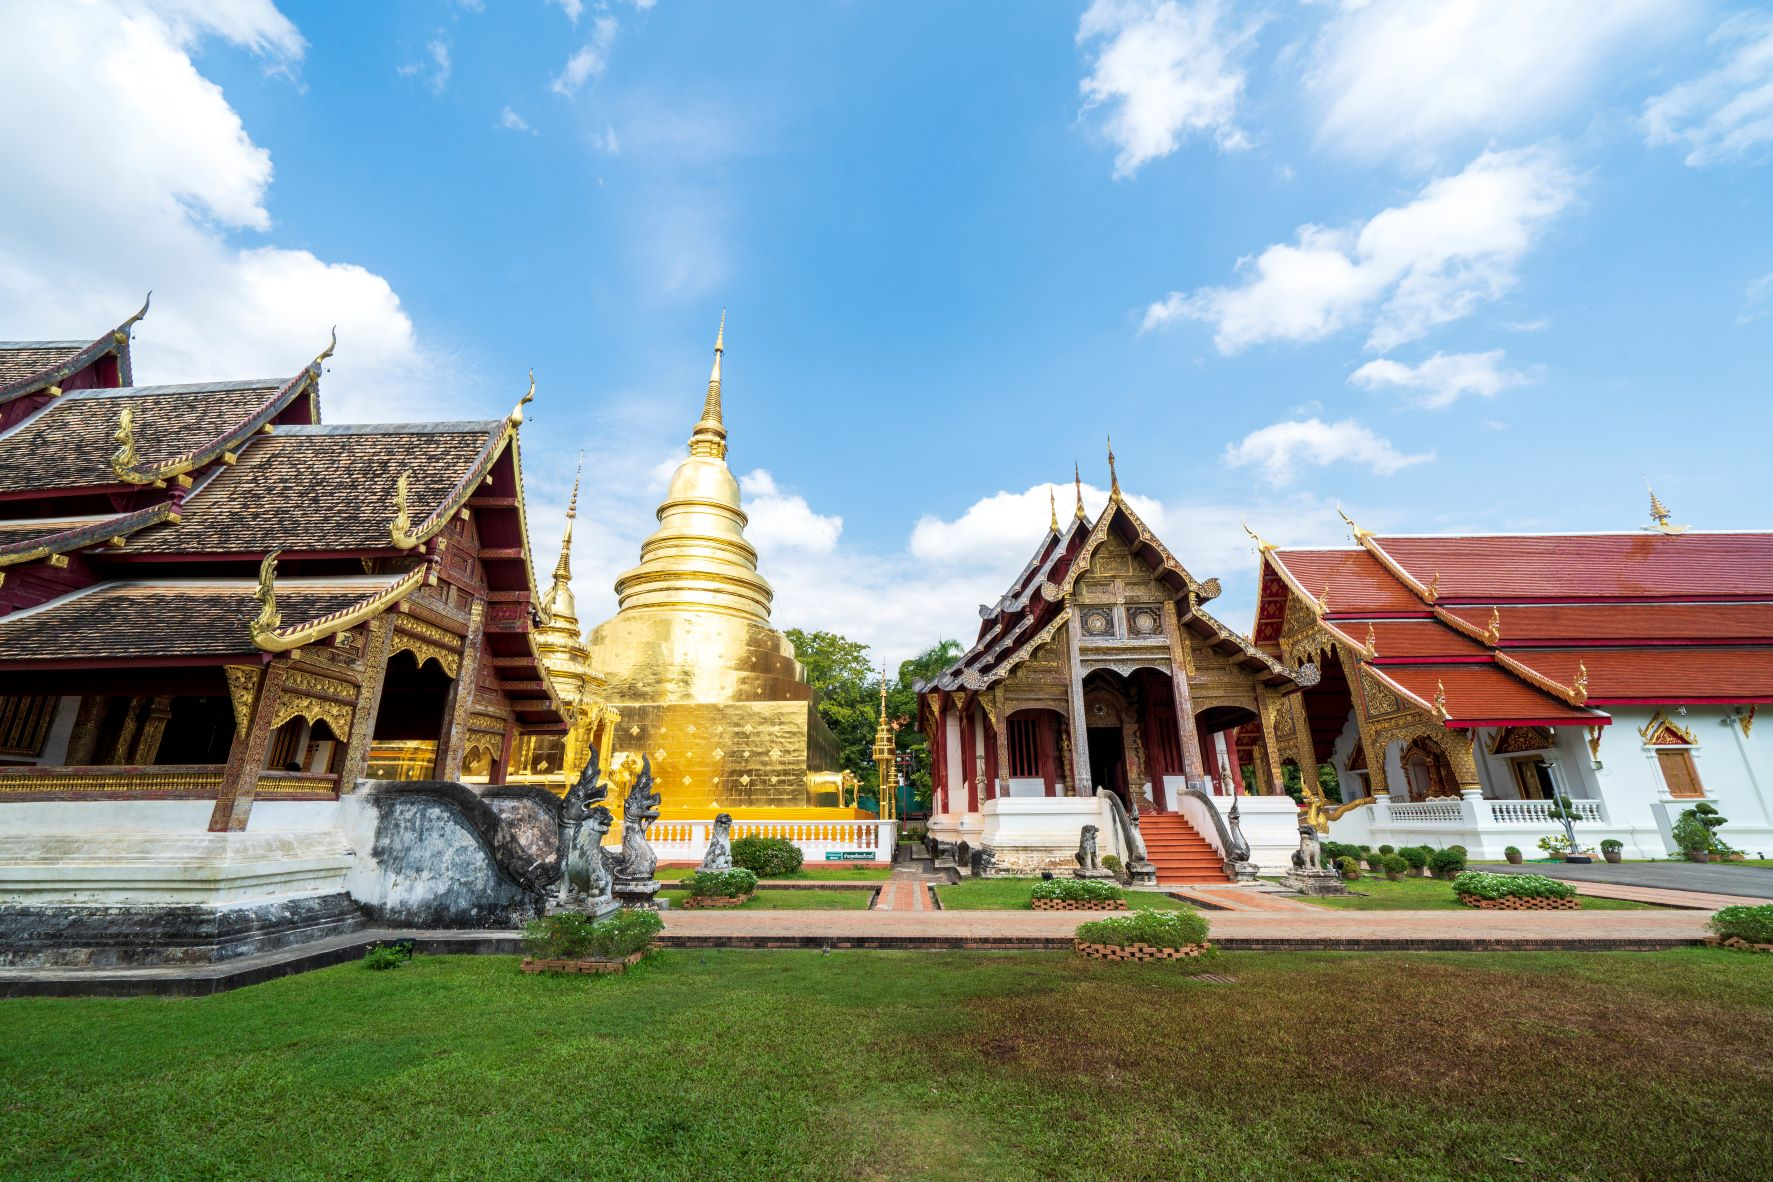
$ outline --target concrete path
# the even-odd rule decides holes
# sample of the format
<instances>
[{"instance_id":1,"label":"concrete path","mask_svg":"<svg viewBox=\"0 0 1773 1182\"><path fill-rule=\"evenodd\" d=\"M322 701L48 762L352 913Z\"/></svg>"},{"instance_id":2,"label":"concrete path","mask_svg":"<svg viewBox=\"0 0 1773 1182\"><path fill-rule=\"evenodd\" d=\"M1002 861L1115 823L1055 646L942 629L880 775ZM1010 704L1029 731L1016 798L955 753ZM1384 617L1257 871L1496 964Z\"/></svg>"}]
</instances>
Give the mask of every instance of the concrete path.
<instances>
[{"instance_id":1,"label":"concrete path","mask_svg":"<svg viewBox=\"0 0 1773 1182\"><path fill-rule=\"evenodd\" d=\"M1314 912L1321 909L1297 899L1258 889L1234 887L1229 886L1220 888L1195 886L1173 888L1169 893L1201 905L1204 909L1239 912Z\"/></svg>"},{"instance_id":2,"label":"concrete path","mask_svg":"<svg viewBox=\"0 0 1773 1182\"><path fill-rule=\"evenodd\" d=\"M1729 896L1733 902L1773 902L1773 868L1678 862L1649 862L1612 864L1597 862L1592 864L1530 863L1517 866L1488 864L1471 868L1502 873L1535 873L1562 880L1697 892L1717 896Z\"/></svg>"}]
</instances>

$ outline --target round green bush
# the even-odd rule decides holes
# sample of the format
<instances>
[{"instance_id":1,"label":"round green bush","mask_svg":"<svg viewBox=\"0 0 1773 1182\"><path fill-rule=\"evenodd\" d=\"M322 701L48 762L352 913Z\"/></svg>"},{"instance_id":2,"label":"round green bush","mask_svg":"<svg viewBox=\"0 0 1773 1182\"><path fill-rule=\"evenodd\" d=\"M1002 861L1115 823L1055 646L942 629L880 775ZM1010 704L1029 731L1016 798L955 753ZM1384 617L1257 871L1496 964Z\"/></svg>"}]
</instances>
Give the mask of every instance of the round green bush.
<instances>
[{"instance_id":1,"label":"round green bush","mask_svg":"<svg viewBox=\"0 0 1773 1182\"><path fill-rule=\"evenodd\" d=\"M526 954L532 958L548 960L619 959L646 948L664 925L660 916L650 909L625 909L601 921L593 923L589 916L574 912L559 912L530 922L524 929L523 941Z\"/></svg>"},{"instance_id":2,"label":"round green bush","mask_svg":"<svg viewBox=\"0 0 1773 1182\"><path fill-rule=\"evenodd\" d=\"M1382 864L1384 871L1389 875L1401 875L1409 869L1408 863L1399 855L1395 853L1383 857Z\"/></svg>"},{"instance_id":3,"label":"round green bush","mask_svg":"<svg viewBox=\"0 0 1773 1182\"><path fill-rule=\"evenodd\" d=\"M1455 893L1488 900L1510 897L1560 899L1573 897L1577 892L1573 885L1544 876L1531 874L1500 874L1477 871L1465 871L1454 878L1452 886Z\"/></svg>"},{"instance_id":4,"label":"round green bush","mask_svg":"<svg viewBox=\"0 0 1773 1182\"><path fill-rule=\"evenodd\" d=\"M1161 948L1181 948L1204 943L1208 935L1208 921L1196 911L1173 911L1142 910L1080 924L1075 931L1075 939L1087 943L1104 944L1120 947L1143 944Z\"/></svg>"},{"instance_id":5,"label":"round green bush","mask_svg":"<svg viewBox=\"0 0 1773 1182\"><path fill-rule=\"evenodd\" d=\"M1356 858L1349 856L1344 856L1336 859L1335 865L1338 872L1345 881L1358 881L1362 876L1360 865Z\"/></svg>"},{"instance_id":6,"label":"round green bush","mask_svg":"<svg viewBox=\"0 0 1773 1182\"><path fill-rule=\"evenodd\" d=\"M1519 847L1512 845L1507 845L1504 851L1505 856L1520 856L1521 854Z\"/></svg>"},{"instance_id":7,"label":"round green bush","mask_svg":"<svg viewBox=\"0 0 1773 1182\"><path fill-rule=\"evenodd\" d=\"M756 888L758 880L757 875L747 869L735 868L727 871L699 871L685 880L689 895L693 897L704 898L708 897L735 898L751 894Z\"/></svg>"},{"instance_id":8,"label":"round green bush","mask_svg":"<svg viewBox=\"0 0 1773 1182\"><path fill-rule=\"evenodd\" d=\"M802 867L803 854L795 844L785 839L752 835L732 841L732 854L734 865L750 871L762 879L781 878L797 873Z\"/></svg>"},{"instance_id":9,"label":"round green bush","mask_svg":"<svg viewBox=\"0 0 1773 1182\"><path fill-rule=\"evenodd\" d=\"M1759 905L1734 905L1719 909L1708 922L1709 929L1724 939L1738 937L1751 943L1773 943L1773 904Z\"/></svg>"},{"instance_id":10,"label":"round green bush","mask_svg":"<svg viewBox=\"0 0 1773 1182\"><path fill-rule=\"evenodd\" d=\"M1384 844L1379 847L1379 852L1382 856L1389 857L1397 852L1394 846L1388 844Z\"/></svg>"},{"instance_id":11,"label":"round green bush","mask_svg":"<svg viewBox=\"0 0 1773 1182\"><path fill-rule=\"evenodd\" d=\"M1420 847L1405 847L1398 851L1398 856L1402 858L1410 870L1420 870L1426 866L1429 855Z\"/></svg>"},{"instance_id":12,"label":"round green bush","mask_svg":"<svg viewBox=\"0 0 1773 1182\"><path fill-rule=\"evenodd\" d=\"M1124 898L1124 892L1119 886L1107 880L1093 879L1056 878L1037 882L1031 890L1031 899L1071 901L1110 901Z\"/></svg>"},{"instance_id":13,"label":"round green bush","mask_svg":"<svg viewBox=\"0 0 1773 1182\"><path fill-rule=\"evenodd\" d=\"M1466 853L1463 847L1455 846L1435 851L1428 860L1428 866L1438 877L1449 878L1464 870L1466 865Z\"/></svg>"}]
</instances>

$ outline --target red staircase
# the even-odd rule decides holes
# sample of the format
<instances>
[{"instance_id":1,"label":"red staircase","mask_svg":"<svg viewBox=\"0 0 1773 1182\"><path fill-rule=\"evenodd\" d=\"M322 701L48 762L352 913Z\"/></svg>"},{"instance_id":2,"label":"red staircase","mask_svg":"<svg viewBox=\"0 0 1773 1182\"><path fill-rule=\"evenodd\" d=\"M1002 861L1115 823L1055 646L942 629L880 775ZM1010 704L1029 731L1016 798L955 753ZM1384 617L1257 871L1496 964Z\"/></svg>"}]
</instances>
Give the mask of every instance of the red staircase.
<instances>
[{"instance_id":1,"label":"red staircase","mask_svg":"<svg viewBox=\"0 0 1773 1182\"><path fill-rule=\"evenodd\" d=\"M1138 824L1149 858L1156 869L1158 884L1223 883L1234 880L1223 871L1223 859L1182 814L1142 814Z\"/></svg>"}]
</instances>

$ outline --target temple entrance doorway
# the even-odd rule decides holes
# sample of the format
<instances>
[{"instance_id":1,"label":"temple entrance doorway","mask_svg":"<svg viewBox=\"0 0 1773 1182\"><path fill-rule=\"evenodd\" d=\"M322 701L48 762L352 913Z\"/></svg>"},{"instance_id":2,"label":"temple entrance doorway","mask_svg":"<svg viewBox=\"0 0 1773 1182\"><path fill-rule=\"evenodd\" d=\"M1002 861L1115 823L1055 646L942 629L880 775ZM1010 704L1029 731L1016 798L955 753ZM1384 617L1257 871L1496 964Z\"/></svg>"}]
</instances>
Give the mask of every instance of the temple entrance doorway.
<instances>
[{"instance_id":1,"label":"temple entrance doorway","mask_svg":"<svg viewBox=\"0 0 1773 1182\"><path fill-rule=\"evenodd\" d=\"M1120 797L1124 806L1129 803L1124 745L1121 728L1117 727L1088 727L1087 732L1091 780L1088 790L1091 795L1097 787L1110 789Z\"/></svg>"},{"instance_id":2,"label":"temple entrance doorway","mask_svg":"<svg viewBox=\"0 0 1773 1182\"><path fill-rule=\"evenodd\" d=\"M368 778L388 780L418 780L434 778L445 713L453 681L434 658L420 664L410 650L401 650L389 658L374 728L367 772Z\"/></svg>"}]
</instances>

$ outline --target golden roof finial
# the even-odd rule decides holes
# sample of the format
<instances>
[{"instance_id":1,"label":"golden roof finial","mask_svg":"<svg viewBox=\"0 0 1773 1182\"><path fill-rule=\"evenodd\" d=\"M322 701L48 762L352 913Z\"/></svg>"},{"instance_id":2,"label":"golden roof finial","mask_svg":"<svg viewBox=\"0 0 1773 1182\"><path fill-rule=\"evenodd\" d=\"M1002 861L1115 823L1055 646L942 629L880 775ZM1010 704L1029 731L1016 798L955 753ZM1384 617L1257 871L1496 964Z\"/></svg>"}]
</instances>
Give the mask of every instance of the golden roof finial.
<instances>
[{"instance_id":1,"label":"golden roof finial","mask_svg":"<svg viewBox=\"0 0 1773 1182\"><path fill-rule=\"evenodd\" d=\"M1686 532L1691 527L1684 525L1671 525L1671 511L1658 499L1646 476L1646 486L1649 491L1651 525L1643 528L1649 531L1662 533L1671 536Z\"/></svg>"},{"instance_id":2,"label":"golden roof finial","mask_svg":"<svg viewBox=\"0 0 1773 1182\"><path fill-rule=\"evenodd\" d=\"M1273 551L1277 548L1274 544L1267 542L1261 537L1248 525L1247 520L1240 520L1242 527L1248 536L1257 544L1259 553L1265 555Z\"/></svg>"},{"instance_id":3,"label":"golden roof finial","mask_svg":"<svg viewBox=\"0 0 1773 1182\"><path fill-rule=\"evenodd\" d=\"M1369 620L1365 644L1367 659L1371 660L1377 657L1376 636L1374 624Z\"/></svg>"},{"instance_id":4,"label":"golden roof finial","mask_svg":"<svg viewBox=\"0 0 1773 1182\"><path fill-rule=\"evenodd\" d=\"M145 317L148 313L153 290L149 290L145 298L143 305L136 313L131 316L113 332L113 340L120 346L128 343L132 326Z\"/></svg>"},{"instance_id":5,"label":"golden roof finial","mask_svg":"<svg viewBox=\"0 0 1773 1182\"><path fill-rule=\"evenodd\" d=\"M721 386L721 368L724 349L724 323L726 312L723 308L714 351L714 355L703 412L693 430L689 445L690 455L724 459L726 452L726 432L723 421Z\"/></svg>"},{"instance_id":6,"label":"golden roof finial","mask_svg":"<svg viewBox=\"0 0 1773 1182\"><path fill-rule=\"evenodd\" d=\"M1493 606L1489 623L1483 638L1486 644L1493 646L1498 645L1501 637L1501 625L1499 607Z\"/></svg>"},{"instance_id":7,"label":"golden roof finial","mask_svg":"<svg viewBox=\"0 0 1773 1182\"><path fill-rule=\"evenodd\" d=\"M110 459L112 470L119 476L124 476L140 464L140 458L136 448L134 408L126 405L120 412L118 427L111 440L119 446Z\"/></svg>"},{"instance_id":8,"label":"golden roof finial","mask_svg":"<svg viewBox=\"0 0 1773 1182\"><path fill-rule=\"evenodd\" d=\"M1579 660L1579 666L1572 687L1573 696L1579 704L1585 703L1589 695L1588 674L1585 663Z\"/></svg>"},{"instance_id":9,"label":"golden roof finial","mask_svg":"<svg viewBox=\"0 0 1773 1182\"><path fill-rule=\"evenodd\" d=\"M322 362L332 356L337 346L336 325L332 327L329 343L314 359L310 364L309 368L318 370Z\"/></svg>"},{"instance_id":10,"label":"golden roof finial","mask_svg":"<svg viewBox=\"0 0 1773 1182\"><path fill-rule=\"evenodd\" d=\"M1356 544L1363 544L1367 538L1372 537L1372 531L1361 529L1338 503L1336 512L1350 527Z\"/></svg>"},{"instance_id":11,"label":"golden roof finial","mask_svg":"<svg viewBox=\"0 0 1773 1182\"><path fill-rule=\"evenodd\" d=\"M1436 569L1429 583L1424 590L1425 600L1431 605L1435 604L1438 598L1441 573Z\"/></svg>"},{"instance_id":12,"label":"golden roof finial","mask_svg":"<svg viewBox=\"0 0 1773 1182\"><path fill-rule=\"evenodd\" d=\"M1330 590L1327 584L1314 604L1316 613L1320 617L1327 615L1330 610Z\"/></svg>"},{"instance_id":13,"label":"golden roof finial","mask_svg":"<svg viewBox=\"0 0 1773 1182\"><path fill-rule=\"evenodd\" d=\"M1107 440L1108 463L1111 475L1111 497L1118 498L1121 492L1118 480L1115 455L1112 446L1112 440L1110 435Z\"/></svg>"},{"instance_id":14,"label":"golden roof finial","mask_svg":"<svg viewBox=\"0 0 1773 1182\"><path fill-rule=\"evenodd\" d=\"M570 581L570 552L572 543L573 529L582 473L582 463L583 453L581 449L575 471L575 479L566 514L566 521L561 551L554 572L554 578L557 585Z\"/></svg>"},{"instance_id":15,"label":"golden roof finial","mask_svg":"<svg viewBox=\"0 0 1773 1182\"><path fill-rule=\"evenodd\" d=\"M1433 700L1434 714L1437 719L1445 723L1450 717L1450 713L1447 704L1447 696L1444 683L1437 679L1437 691Z\"/></svg>"},{"instance_id":16,"label":"golden roof finial","mask_svg":"<svg viewBox=\"0 0 1773 1182\"><path fill-rule=\"evenodd\" d=\"M1056 493L1053 485L1049 484L1049 503L1050 519L1049 526L1050 532L1058 533L1058 524L1056 512Z\"/></svg>"},{"instance_id":17,"label":"golden roof finial","mask_svg":"<svg viewBox=\"0 0 1773 1182\"><path fill-rule=\"evenodd\" d=\"M255 595L261 605L258 615L250 622L249 631L255 642L264 635L275 630L281 624L281 616L277 609L274 584L280 551L273 551L266 554L261 563Z\"/></svg>"},{"instance_id":18,"label":"golden roof finial","mask_svg":"<svg viewBox=\"0 0 1773 1182\"><path fill-rule=\"evenodd\" d=\"M508 422L513 426L520 426L524 421L523 408L535 398L536 382L533 367L529 372L529 382L528 389L508 417Z\"/></svg>"},{"instance_id":19,"label":"golden roof finial","mask_svg":"<svg viewBox=\"0 0 1773 1182\"><path fill-rule=\"evenodd\" d=\"M411 549L419 545L419 540L411 533L412 524L409 508L409 488L412 470L409 466L397 478L393 503L395 510L389 529L392 544L402 550Z\"/></svg>"},{"instance_id":20,"label":"golden roof finial","mask_svg":"<svg viewBox=\"0 0 1773 1182\"><path fill-rule=\"evenodd\" d=\"M1075 518L1081 520L1086 516L1081 489L1081 477L1079 465L1074 461Z\"/></svg>"}]
</instances>

